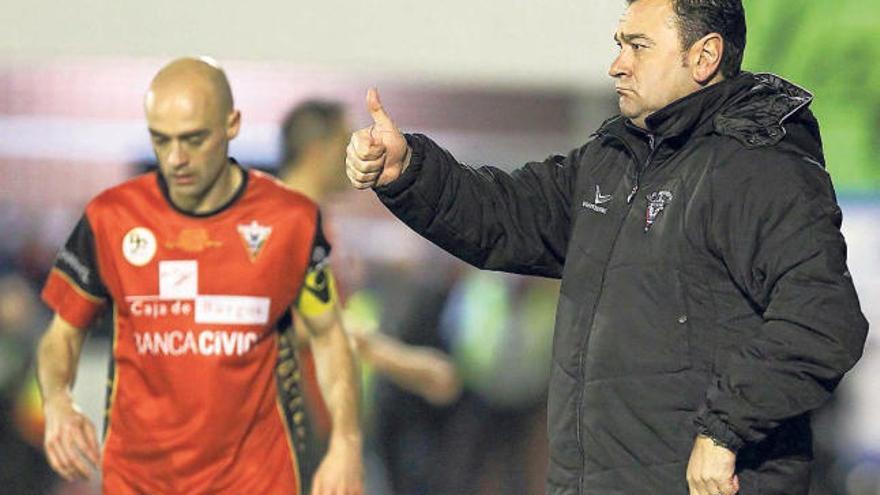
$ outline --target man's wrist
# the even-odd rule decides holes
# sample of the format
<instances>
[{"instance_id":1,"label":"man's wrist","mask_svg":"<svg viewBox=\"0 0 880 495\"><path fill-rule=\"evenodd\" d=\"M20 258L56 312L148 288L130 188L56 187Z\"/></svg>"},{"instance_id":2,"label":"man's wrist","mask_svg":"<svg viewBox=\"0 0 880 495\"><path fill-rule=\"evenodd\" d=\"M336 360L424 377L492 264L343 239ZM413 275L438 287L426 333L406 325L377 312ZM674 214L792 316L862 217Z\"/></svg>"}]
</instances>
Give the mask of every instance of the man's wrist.
<instances>
[{"instance_id":1,"label":"man's wrist","mask_svg":"<svg viewBox=\"0 0 880 495\"><path fill-rule=\"evenodd\" d=\"M331 433L329 444L329 449L332 450L339 449L360 451L363 445L363 439L362 434L359 432L337 432Z\"/></svg>"},{"instance_id":2,"label":"man's wrist","mask_svg":"<svg viewBox=\"0 0 880 495\"><path fill-rule=\"evenodd\" d=\"M409 166L412 158L412 148L407 144L406 152L403 161L402 159L401 174L403 174Z\"/></svg>"},{"instance_id":3,"label":"man's wrist","mask_svg":"<svg viewBox=\"0 0 880 495\"><path fill-rule=\"evenodd\" d=\"M67 388L61 388L44 393L43 398L43 405L44 409L48 407L56 407L61 406L72 407L74 403L72 392Z\"/></svg>"}]
</instances>

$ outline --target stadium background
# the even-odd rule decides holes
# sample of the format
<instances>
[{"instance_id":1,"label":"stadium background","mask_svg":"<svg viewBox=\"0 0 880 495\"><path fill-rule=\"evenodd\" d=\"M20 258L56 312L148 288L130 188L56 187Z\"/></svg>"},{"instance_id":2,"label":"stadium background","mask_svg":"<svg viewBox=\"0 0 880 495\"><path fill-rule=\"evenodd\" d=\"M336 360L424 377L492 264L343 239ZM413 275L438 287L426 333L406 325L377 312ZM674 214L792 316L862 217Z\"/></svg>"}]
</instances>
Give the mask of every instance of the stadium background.
<instances>
[{"instance_id":1,"label":"stadium background","mask_svg":"<svg viewBox=\"0 0 880 495\"><path fill-rule=\"evenodd\" d=\"M356 127L368 121L362 103L366 87L378 85L388 110L403 129L428 133L469 164L494 163L508 168L575 147L615 108L607 67L615 53L611 38L623 1L595 0L589 2L514 0L499 2L452 0L423 5L400 0L297 2L219 2L197 1L107 2L92 0L14 2L2 0L0 42L0 274L18 277L37 286L89 197L137 172L152 159L141 109L141 97L154 71L167 59L183 55L212 55L226 67L245 125L230 152L242 162L272 169L279 156L277 123L291 106L307 98L330 98L345 102ZM880 165L880 10L874 0L809 1L745 0L750 28L745 69L780 73L816 93L814 108L822 124L828 164L844 211L844 231L850 247L850 265L868 320L880 322ZM843 383L835 401L817 417L817 448L824 461L815 493L880 494L880 400L876 384L880 374L880 339L871 335L863 362ZM336 203L340 242L360 253L368 264L401 266L415 274L437 254L387 215L368 193L350 193ZM3 416L4 428L34 429L36 404L24 376L16 373L47 316L20 294L27 286L0 284L0 315L27 311L28 329L10 337L14 326L0 327L0 389L19 414ZM89 413L100 422L107 345L96 337L87 348L76 392ZM91 486L80 485L76 493L91 493Z\"/></svg>"}]
</instances>

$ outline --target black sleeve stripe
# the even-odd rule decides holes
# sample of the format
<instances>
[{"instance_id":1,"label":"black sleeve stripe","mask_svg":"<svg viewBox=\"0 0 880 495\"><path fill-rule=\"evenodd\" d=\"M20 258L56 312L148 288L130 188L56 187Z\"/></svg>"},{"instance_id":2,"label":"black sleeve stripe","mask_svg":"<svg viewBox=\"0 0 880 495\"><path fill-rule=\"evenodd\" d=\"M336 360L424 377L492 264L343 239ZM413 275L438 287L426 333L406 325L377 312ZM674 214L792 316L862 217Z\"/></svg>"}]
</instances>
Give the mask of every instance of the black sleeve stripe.
<instances>
[{"instance_id":1,"label":"black sleeve stripe","mask_svg":"<svg viewBox=\"0 0 880 495\"><path fill-rule=\"evenodd\" d=\"M97 298L106 298L108 293L100 277L97 267L97 261L94 236L85 214L77 224L64 246L59 252L54 266L66 275L85 292Z\"/></svg>"}]
</instances>

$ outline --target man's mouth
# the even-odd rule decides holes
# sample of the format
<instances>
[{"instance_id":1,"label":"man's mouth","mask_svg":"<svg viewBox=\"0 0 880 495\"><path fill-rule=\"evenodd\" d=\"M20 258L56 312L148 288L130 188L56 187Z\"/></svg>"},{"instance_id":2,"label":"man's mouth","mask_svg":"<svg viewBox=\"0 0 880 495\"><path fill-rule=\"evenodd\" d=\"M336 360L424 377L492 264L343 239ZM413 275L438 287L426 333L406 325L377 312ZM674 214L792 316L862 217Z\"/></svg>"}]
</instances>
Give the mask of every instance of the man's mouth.
<instances>
[{"instance_id":1,"label":"man's mouth","mask_svg":"<svg viewBox=\"0 0 880 495\"><path fill-rule=\"evenodd\" d=\"M189 185L195 182L195 176L191 174L181 174L173 176L173 180L176 185Z\"/></svg>"}]
</instances>

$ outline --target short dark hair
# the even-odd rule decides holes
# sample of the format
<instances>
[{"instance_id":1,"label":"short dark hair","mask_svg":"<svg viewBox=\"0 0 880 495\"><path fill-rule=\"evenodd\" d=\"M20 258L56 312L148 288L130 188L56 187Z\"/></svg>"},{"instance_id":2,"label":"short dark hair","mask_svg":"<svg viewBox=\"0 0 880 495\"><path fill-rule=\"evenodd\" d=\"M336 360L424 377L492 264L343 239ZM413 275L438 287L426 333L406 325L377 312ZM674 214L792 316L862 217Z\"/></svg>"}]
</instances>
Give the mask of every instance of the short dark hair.
<instances>
[{"instance_id":1,"label":"short dark hair","mask_svg":"<svg viewBox=\"0 0 880 495\"><path fill-rule=\"evenodd\" d=\"M311 142L331 136L343 121L344 117L344 108L340 103L320 100L308 100L294 107L285 117L282 124L282 166L291 166L299 157L306 146Z\"/></svg>"},{"instance_id":2,"label":"short dark hair","mask_svg":"<svg viewBox=\"0 0 880 495\"><path fill-rule=\"evenodd\" d=\"M682 47L686 50L702 37L713 32L720 34L724 41L724 51L720 66L720 71L725 78L732 78L740 73L746 42L746 22L742 0L670 0L676 16ZM629 6L639 0L627 0Z\"/></svg>"}]
</instances>

